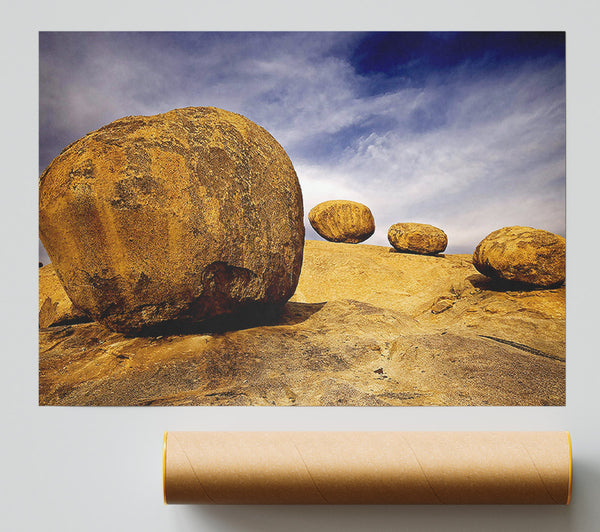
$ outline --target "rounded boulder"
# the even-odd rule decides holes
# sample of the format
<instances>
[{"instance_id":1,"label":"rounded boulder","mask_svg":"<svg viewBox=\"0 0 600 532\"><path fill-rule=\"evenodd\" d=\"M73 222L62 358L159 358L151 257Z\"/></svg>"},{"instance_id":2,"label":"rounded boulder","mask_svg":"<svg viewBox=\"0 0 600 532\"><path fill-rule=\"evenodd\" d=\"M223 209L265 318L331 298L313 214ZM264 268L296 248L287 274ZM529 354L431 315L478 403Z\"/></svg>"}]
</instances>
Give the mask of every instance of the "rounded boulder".
<instances>
[{"instance_id":1,"label":"rounded boulder","mask_svg":"<svg viewBox=\"0 0 600 532\"><path fill-rule=\"evenodd\" d=\"M489 277L544 287L558 285L565 280L566 240L561 236L547 231L528 227L513 226L500 229L489 234L478 245L473 255L473 263L479 272Z\"/></svg>"},{"instance_id":2,"label":"rounded boulder","mask_svg":"<svg viewBox=\"0 0 600 532\"><path fill-rule=\"evenodd\" d=\"M388 233L388 239L391 244L397 251L421 254L435 254L443 252L447 246L447 235L440 229L431 225L419 223L396 223L389 228Z\"/></svg>"},{"instance_id":3,"label":"rounded boulder","mask_svg":"<svg viewBox=\"0 0 600 532\"><path fill-rule=\"evenodd\" d=\"M114 331L131 332L166 323L195 321L245 310L255 305L281 305L295 292L301 268L304 238L302 196L296 173L286 152L266 130L241 115L211 107L190 107L152 116L130 116L115 121L87 135L66 147L41 175L39 185L39 212L40 236L67 294L76 306Z\"/></svg>"},{"instance_id":4,"label":"rounded boulder","mask_svg":"<svg viewBox=\"0 0 600 532\"><path fill-rule=\"evenodd\" d=\"M329 241L347 243L359 243L371 237L375 230L375 224L373 216L369 208L361 203L345 200L330 200L316 205L309 213L309 221L311 225L320 236Z\"/></svg>"}]
</instances>

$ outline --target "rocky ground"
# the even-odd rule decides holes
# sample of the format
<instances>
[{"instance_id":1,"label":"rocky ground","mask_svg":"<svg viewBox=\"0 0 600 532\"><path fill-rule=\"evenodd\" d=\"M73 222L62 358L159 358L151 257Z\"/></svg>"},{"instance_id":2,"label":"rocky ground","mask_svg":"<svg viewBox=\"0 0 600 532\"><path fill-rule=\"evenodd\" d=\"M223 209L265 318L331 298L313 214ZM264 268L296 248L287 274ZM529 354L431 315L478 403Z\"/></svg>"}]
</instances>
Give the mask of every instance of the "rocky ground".
<instances>
[{"instance_id":1,"label":"rocky ground","mask_svg":"<svg viewBox=\"0 0 600 532\"><path fill-rule=\"evenodd\" d=\"M163 332L158 336L130 337L110 331L94 322L57 325L40 329L40 404L47 405L403 405L565 405L565 288L531 289L496 283L475 271L470 255L423 256L395 252L391 247L306 241L303 269L296 293L279 316L271 316L266 324L248 318L242 323L225 322L202 325L193 330Z\"/></svg>"}]
</instances>

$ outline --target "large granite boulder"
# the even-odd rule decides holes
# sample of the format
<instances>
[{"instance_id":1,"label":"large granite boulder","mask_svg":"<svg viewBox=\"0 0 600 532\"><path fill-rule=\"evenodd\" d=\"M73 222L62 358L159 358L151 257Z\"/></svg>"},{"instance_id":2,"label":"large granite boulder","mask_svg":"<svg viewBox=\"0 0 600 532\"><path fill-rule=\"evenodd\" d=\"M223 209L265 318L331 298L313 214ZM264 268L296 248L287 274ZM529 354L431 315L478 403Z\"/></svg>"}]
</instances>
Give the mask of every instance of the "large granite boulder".
<instances>
[{"instance_id":1,"label":"large granite boulder","mask_svg":"<svg viewBox=\"0 0 600 532\"><path fill-rule=\"evenodd\" d=\"M44 328L58 325L62 325L90 321L90 318L82 311L75 306L69 298L63 288L52 265L49 264L38 268L39 278L39 327Z\"/></svg>"},{"instance_id":2,"label":"large granite boulder","mask_svg":"<svg viewBox=\"0 0 600 532\"><path fill-rule=\"evenodd\" d=\"M345 200L331 200L316 205L309 213L309 222L318 234L328 241L348 243L359 243L371 237L375 230L374 218L369 208L361 203Z\"/></svg>"},{"instance_id":3,"label":"large granite boulder","mask_svg":"<svg viewBox=\"0 0 600 532\"><path fill-rule=\"evenodd\" d=\"M565 262L566 242L563 237L550 232L529 227L513 226L500 229L491 233L479 243L473 255L473 264L480 272L488 277L517 282L543 287L558 285L565 280Z\"/></svg>"},{"instance_id":4,"label":"large granite boulder","mask_svg":"<svg viewBox=\"0 0 600 532\"><path fill-rule=\"evenodd\" d=\"M295 291L302 263L304 234L302 196L296 173L285 151L267 131L240 115L219 109L190 107L152 116L136 116L121 118L87 135L65 148L40 176L40 236L67 294L77 306L112 330L131 333L163 323L194 321L256 307L282 305Z\"/></svg>"},{"instance_id":5,"label":"large granite boulder","mask_svg":"<svg viewBox=\"0 0 600 532\"><path fill-rule=\"evenodd\" d=\"M435 254L443 252L446 248L447 244L447 235L440 229L431 225L419 223L396 223L389 228L388 233L388 239L391 245L398 251L422 254Z\"/></svg>"}]
</instances>

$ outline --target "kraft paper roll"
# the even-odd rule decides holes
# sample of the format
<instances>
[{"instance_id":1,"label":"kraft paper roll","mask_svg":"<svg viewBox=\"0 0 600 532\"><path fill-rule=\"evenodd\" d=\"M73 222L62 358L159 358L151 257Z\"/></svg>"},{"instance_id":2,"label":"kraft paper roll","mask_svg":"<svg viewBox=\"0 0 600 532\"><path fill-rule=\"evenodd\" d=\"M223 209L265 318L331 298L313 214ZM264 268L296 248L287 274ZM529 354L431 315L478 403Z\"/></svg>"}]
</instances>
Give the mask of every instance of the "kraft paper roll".
<instances>
[{"instance_id":1,"label":"kraft paper roll","mask_svg":"<svg viewBox=\"0 0 600 532\"><path fill-rule=\"evenodd\" d=\"M165 503L218 504L568 504L570 500L572 469L570 438L568 432L167 432L164 437L163 476Z\"/></svg>"}]
</instances>

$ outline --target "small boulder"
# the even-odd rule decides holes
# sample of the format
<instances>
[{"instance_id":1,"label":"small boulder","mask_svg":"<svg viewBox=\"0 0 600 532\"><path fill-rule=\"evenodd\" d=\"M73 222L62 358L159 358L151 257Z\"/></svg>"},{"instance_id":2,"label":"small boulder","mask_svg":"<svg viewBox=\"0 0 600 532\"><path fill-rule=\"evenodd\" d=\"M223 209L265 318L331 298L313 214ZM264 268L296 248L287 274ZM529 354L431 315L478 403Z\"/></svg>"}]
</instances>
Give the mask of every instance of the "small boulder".
<instances>
[{"instance_id":1,"label":"small boulder","mask_svg":"<svg viewBox=\"0 0 600 532\"><path fill-rule=\"evenodd\" d=\"M132 333L158 325L193 322L217 316L284 304L295 291L302 263L304 236L302 193L292 163L280 144L264 129L241 115L211 107L188 107L153 116L130 116L115 121L68 145L42 173L39 183L39 215L40 237L69 297L79 307L113 331Z\"/></svg>"},{"instance_id":2,"label":"small boulder","mask_svg":"<svg viewBox=\"0 0 600 532\"><path fill-rule=\"evenodd\" d=\"M500 229L491 233L479 243L473 255L473 263L477 270L488 277L523 283L543 287L558 285L565 281L565 262L566 242L563 237L550 232L529 227L513 226Z\"/></svg>"},{"instance_id":3,"label":"small boulder","mask_svg":"<svg viewBox=\"0 0 600 532\"><path fill-rule=\"evenodd\" d=\"M388 239L391 245L398 251L422 254L435 254L443 252L446 248L447 244L447 235L440 229L431 225L419 223L396 223L389 228L388 235Z\"/></svg>"},{"instance_id":4,"label":"small boulder","mask_svg":"<svg viewBox=\"0 0 600 532\"><path fill-rule=\"evenodd\" d=\"M345 200L330 200L316 205L309 213L309 220L311 225L320 236L329 241L348 243L358 243L364 241L374 234L375 228L374 218L369 208L361 203Z\"/></svg>"},{"instance_id":5,"label":"small boulder","mask_svg":"<svg viewBox=\"0 0 600 532\"><path fill-rule=\"evenodd\" d=\"M44 328L56 325L62 325L92 321L83 311L74 306L64 290L52 265L51 264L39 268L39 327Z\"/></svg>"}]
</instances>

